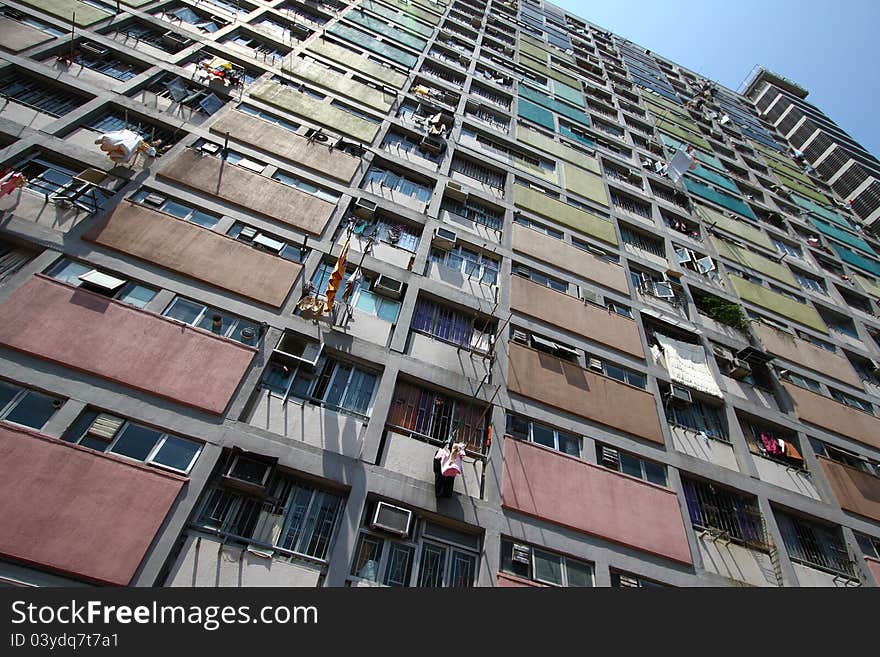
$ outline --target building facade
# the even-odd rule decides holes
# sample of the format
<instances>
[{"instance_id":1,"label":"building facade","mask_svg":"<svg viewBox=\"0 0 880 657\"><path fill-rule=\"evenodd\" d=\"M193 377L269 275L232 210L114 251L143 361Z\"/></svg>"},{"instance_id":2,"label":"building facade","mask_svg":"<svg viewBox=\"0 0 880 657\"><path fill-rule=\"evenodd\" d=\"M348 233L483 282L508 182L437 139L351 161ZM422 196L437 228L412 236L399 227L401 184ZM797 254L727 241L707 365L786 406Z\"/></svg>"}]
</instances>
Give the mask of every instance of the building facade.
<instances>
[{"instance_id":1,"label":"building facade","mask_svg":"<svg viewBox=\"0 0 880 657\"><path fill-rule=\"evenodd\" d=\"M811 156L796 160L768 98L783 83L764 74L742 96L548 3L457 0L214 0L130 1L19 0L0 9L0 161L0 582L11 585L248 586L878 586L880 576L880 242L860 230L860 213ZM436 454L451 441L465 450L456 477L436 473Z\"/></svg>"}]
</instances>

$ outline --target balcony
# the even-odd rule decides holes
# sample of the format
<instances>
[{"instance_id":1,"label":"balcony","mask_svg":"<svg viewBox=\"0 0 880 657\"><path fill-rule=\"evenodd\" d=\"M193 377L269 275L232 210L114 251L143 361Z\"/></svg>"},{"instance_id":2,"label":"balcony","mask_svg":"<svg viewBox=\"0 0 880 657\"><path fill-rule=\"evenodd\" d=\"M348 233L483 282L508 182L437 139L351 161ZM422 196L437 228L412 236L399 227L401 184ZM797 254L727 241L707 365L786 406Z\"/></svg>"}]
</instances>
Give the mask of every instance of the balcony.
<instances>
[{"instance_id":1,"label":"balcony","mask_svg":"<svg viewBox=\"0 0 880 657\"><path fill-rule=\"evenodd\" d=\"M136 203L122 202L103 222L93 227L83 238L100 245L138 258L276 308L283 304L302 268L300 264L289 261L194 224Z\"/></svg>"},{"instance_id":2,"label":"balcony","mask_svg":"<svg viewBox=\"0 0 880 657\"><path fill-rule=\"evenodd\" d=\"M321 235L335 208L335 204L289 186L255 172L228 163L219 157L208 156L193 148L188 148L163 167L158 176L174 181L214 197L219 198L287 225L314 235Z\"/></svg>"},{"instance_id":3,"label":"balcony","mask_svg":"<svg viewBox=\"0 0 880 657\"><path fill-rule=\"evenodd\" d=\"M511 342L508 344L509 360L508 389L512 392L612 428L620 430L658 444L664 444L655 397L650 393L582 368L577 365L548 354Z\"/></svg>"},{"instance_id":4,"label":"balcony","mask_svg":"<svg viewBox=\"0 0 880 657\"><path fill-rule=\"evenodd\" d=\"M129 585L184 484L186 478L86 448L77 446L24 429L0 425L0 514L4 529L0 534L0 554L95 583L123 586Z\"/></svg>"},{"instance_id":5,"label":"balcony","mask_svg":"<svg viewBox=\"0 0 880 657\"><path fill-rule=\"evenodd\" d=\"M625 269L619 265L595 256L588 252L557 239L518 224L514 222L512 247L516 251L550 264L626 295L630 294Z\"/></svg>"},{"instance_id":6,"label":"balcony","mask_svg":"<svg viewBox=\"0 0 880 657\"><path fill-rule=\"evenodd\" d=\"M839 505L844 511L880 522L880 479L864 471L851 466L840 463L823 456L817 456L818 461Z\"/></svg>"},{"instance_id":7,"label":"balcony","mask_svg":"<svg viewBox=\"0 0 880 657\"><path fill-rule=\"evenodd\" d=\"M58 364L213 414L222 414L256 353L255 349L141 310L124 303L38 275L16 290L0 307L0 344L17 351Z\"/></svg>"},{"instance_id":8,"label":"balcony","mask_svg":"<svg viewBox=\"0 0 880 657\"><path fill-rule=\"evenodd\" d=\"M520 276L511 276L511 309L570 332L619 350L640 359L645 358L640 335L636 322L619 314L610 312L604 307L589 303L528 280Z\"/></svg>"},{"instance_id":9,"label":"balcony","mask_svg":"<svg viewBox=\"0 0 880 657\"><path fill-rule=\"evenodd\" d=\"M833 433L847 436L876 449L880 449L880 419L873 415L855 409L829 398L784 381L781 384L792 400L798 417L804 421L826 429Z\"/></svg>"},{"instance_id":10,"label":"balcony","mask_svg":"<svg viewBox=\"0 0 880 657\"><path fill-rule=\"evenodd\" d=\"M753 332L758 338L766 351L787 361L798 364L853 386L857 389L861 387L861 381L847 358L839 352L832 352L811 343L788 333L759 322L753 322L751 326Z\"/></svg>"},{"instance_id":11,"label":"balcony","mask_svg":"<svg viewBox=\"0 0 880 657\"><path fill-rule=\"evenodd\" d=\"M506 437L504 441L504 457L502 481L502 507L680 563L692 563L677 495L672 491L643 481L533 444Z\"/></svg>"}]
</instances>

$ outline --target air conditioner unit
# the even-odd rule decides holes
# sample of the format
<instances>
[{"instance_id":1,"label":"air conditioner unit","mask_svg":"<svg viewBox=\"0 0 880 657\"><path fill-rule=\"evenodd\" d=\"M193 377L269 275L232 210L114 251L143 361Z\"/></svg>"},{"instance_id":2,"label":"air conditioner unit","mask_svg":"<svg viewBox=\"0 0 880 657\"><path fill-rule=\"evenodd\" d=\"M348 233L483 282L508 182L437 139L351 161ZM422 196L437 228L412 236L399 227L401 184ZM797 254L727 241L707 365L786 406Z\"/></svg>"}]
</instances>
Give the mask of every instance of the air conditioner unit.
<instances>
[{"instance_id":1,"label":"air conditioner unit","mask_svg":"<svg viewBox=\"0 0 880 657\"><path fill-rule=\"evenodd\" d=\"M93 58L97 58L99 59L105 57L109 54L109 50L91 42L83 42L80 46L81 52L88 57Z\"/></svg>"},{"instance_id":2,"label":"air conditioner unit","mask_svg":"<svg viewBox=\"0 0 880 657\"><path fill-rule=\"evenodd\" d=\"M162 38L164 45L179 51L193 43L193 40L187 37L179 35L171 31L164 33Z\"/></svg>"},{"instance_id":3,"label":"air conditioner unit","mask_svg":"<svg viewBox=\"0 0 880 657\"><path fill-rule=\"evenodd\" d=\"M515 53L514 54L514 49L511 47L507 46L505 47L504 48L504 53L506 56L513 57Z\"/></svg>"},{"instance_id":4,"label":"air conditioner unit","mask_svg":"<svg viewBox=\"0 0 880 657\"><path fill-rule=\"evenodd\" d=\"M736 358L731 361L730 369L728 373L731 378L737 379L741 379L751 374L751 367L748 362Z\"/></svg>"},{"instance_id":5,"label":"air conditioner unit","mask_svg":"<svg viewBox=\"0 0 880 657\"><path fill-rule=\"evenodd\" d=\"M358 218L366 219L370 220L374 218L376 208L378 203L362 198L357 200L353 212Z\"/></svg>"},{"instance_id":6,"label":"air conditioner unit","mask_svg":"<svg viewBox=\"0 0 880 657\"><path fill-rule=\"evenodd\" d=\"M371 528L381 530L401 536L406 536L409 532L413 514L410 510L399 507L383 502L378 502L376 508L373 518L370 524Z\"/></svg>"},{"instance_id":7,"label":"air conditioner unit","mask_svg":"<svg viewBox=\"0 0 880 657\"><path fill-rule=\"evenodd\" d=\"M523 344L528 344L528 334L522 330L513 329L512 332L511 339L515 342Z\"/></svg>"},{"instance_id":8,"label":"air conditioner unit","mask_svg":"<svg viewBox=\"0 0 880 657\"><path fill-rule=\"evenodd\" d=\"M271 474L273 468L272 464L266 462L240 455L236 455L229 467L224 476L226 482L241 486L247 488L256 488L260 489L265 488Z\"/></svg>"},{"instance_id":9,"label":"air conditioner unit","mask_svg":"<svg viewBox=\"0 0 880 657\"><path fill-rule=\"evenodd\" d=\"M380 275L376 280L372 287L373 291L384 296L397 299L402 295L403 289L403 284L402 282L384 275Z\"/></svg>"},{"instance_id":10,"label":"air conditioner unit","mask_svg":"<svg viewBox=\"0 0 880 657\"><path fill-rule=\"evenodd\" d=\"M603 363L602 363L601 359L596 358L592 357L588 357L588 364L589 368L600 372L604 371Z\"/></svg>"},{"instance_id":11,"label":"air conditioner unit","mask_svg":"<svg viewBox=\"0 0 880 657\"><path fill-rule=\"evenodd\" d=\"M463 189L460 183L451 181L447 181L445 189L446 195L455 200L462 202L468 201L468 192Z\"/></svg>"},{"instance_id":12,"label":"air conditioner unit","mask_svg":"<svg viewBox=\"0 0 880 657\"><path fill-rule=\"evenodd\" d=\"M690 390L688 388L671 383L669 397L671 400L685 404L690 404L693 402Z\"/></svg>"},{"instance_id":13,"label":"air conditioner unit","mask_svg":"<svg viewBox=\"0 0 880 657\"><path fill-rule=\"evenodd\" d=\"M455 232L445 228L439 227L435 229L431 245L446 249L451 249L454 247L457 240L457 236Z\"/></svg>"},{"instance_id":14,"label":"air conditioner unit","mask_svg":"<svg viewBox=\"0 0 880 657\"><path fill-rule=\"evenodd\" d=\"M582 292L584 301L601 306L605 306L605 300L603 296L592 290L584 289Z\"/></svg>"},{"instance_id":15,"label":"air conditioner unit","mask_svg":"<svg viewBox=\"0 0 880 657\"><path fill-rule=\"evenodd\" d=\"M531 558L532 552L531 547L524 545L514 543L512 547L512 561L525 564L531 564Z\"/></svg>"}]
</instances>

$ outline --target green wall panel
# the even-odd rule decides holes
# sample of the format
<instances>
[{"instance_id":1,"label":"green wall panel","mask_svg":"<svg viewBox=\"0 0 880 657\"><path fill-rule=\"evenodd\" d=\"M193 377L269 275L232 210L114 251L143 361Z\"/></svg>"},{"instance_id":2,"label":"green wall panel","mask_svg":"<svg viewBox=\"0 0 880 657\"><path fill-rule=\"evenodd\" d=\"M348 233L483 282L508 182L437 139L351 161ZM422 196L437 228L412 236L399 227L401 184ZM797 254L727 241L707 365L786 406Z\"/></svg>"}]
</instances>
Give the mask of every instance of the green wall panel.
<instances>
[{"instance_id":1,"label":"green wall panel","mask_svg":"<svg viewBox=\"0 0 880 657\"><path fill-rule=\"evenodd\" d=\"M380 126L362 119L298 91L294 88L270 81L266 81L257 85L250 93L252 97L273 106L308 119L336 131L369 143L374 139Z\"/></svg>"},{"instance_id":2,"label":"green wall panel","mask_svg":"<svg viewBox=\"0 0 880 657\"><path fill-rule=\"evenodd\" d=\"M425 40L410 34L400 29L393 27L382 21L361 13L356 10L350 10L343 18L400 43L420 51L424 50L427 44Z\"/></svg>"},{"instance_id":3,"label":"green wall panel","mask_svg":"<svg viewBox=\"0 0 880 657\"><path fill-rule=\"evenodd\" d=\"M712 236L711 241L720 256L732 262L749 268L776 280L790 285L796 288L800 286L789 269L784 265L718 238Z\"/></svg>"},{"instance_id":4,"label":"green wall panel","mask_svg":"<svg viewBox=\"0 0 880 657\"><path fill-rule=\"evenodd\" d=\"M298 58L294 58L283 65L283 69L300 79L315 83L316 85L335 92L341 96L354 99L372 108L385 112L389 110L396 96L355 81L351 79L317 64L308 62Z\"/></svg>"},{"instance_id":5,"label":"green wall panel","mask_svg":"<svg viewBox=\"0 0 880 657\"><path fill-rule=\"evenodd\" d=\"M519 185L514 185L514 202L516 206L542 216L613 245L618 244L614 226L611 222L547 196L538 191Z\"/></svg>"},{"instance_id":6,"label":"green wall panel","mask_svg":"<svg viewBox=\"0 0 880 657\"><path fill-rule=\"evenodd\" d=\"M761 246L769 250L775 250L773 243L767 234L759 228L750 224L744 220L737 220L730 218L715 210L706 206L699 204L695 204L698 214L702 215L706 224L713 224L719 229L759 246Z\"/></svg>"},{"instance_id":7,"label":"green wall panel","mask_svg":"<svg viewBox=\"0 0 880 657\"><path fill-rule=\"evenodd\" d=\"M552 131L555 130L554 116L551 112L536 105L522 98L518 99L518 115L523 118L527 119Z\"/></svg>"},{"instance_id":8,"label":"green wall panel","mask_svg":"<svg viewBox=\"0 0 880 657\"><path fill-rule=\"evenodd\" d=\"M698 135L686 131L676 124L665 121L655 119L654 124L660 130L666 131L676 137L685 141L690 144L708 151L712 150L711 146L705 139Z\"/></svg>"},{"instance_id":9,"label":"green wall panel","mask_svg":"<svg viewBox=\"0 0 880 657\"><path fill-rule=\"evenodd\" d=\"M588 172L568 164L563 164L565 179L565 189L607 207L609 202L602 177Z\"/></svg>"},{"instance_id":10,"label":"green wall panel","mask_svg":"<svg viewBox=\"0 0 880 657\"><path fill-rule=\"evenodd\" d=\"M688 191L706 200L708 200L749 218L757 219L751 209L743 202L737 199L717 191L697 181L685 176L683 180Z\"/></svg>"},{"instance_id":11,"label":"green wall panel","mask_svg":"<svg viewBox=\"0 0 880 657\"><path fill-rule=\"evenodd\" d=\"M20 0L22 4L41 10L45 13L61 19L69 24L74 13L76 14L75 25L82 27L86 27L105 19L109 18L114 15L109 11L104 11L77 0Z\"/></svg>"},{"instance_id":12,"label":"green wall panel","mask_svg":"<svg viewBox=\"0 0 880 657\"><path fill-rule=\"evenodd\" d=\"M579 88L574 88L559 82L554 82L554 94L581 107L586 107L583 95Z\"/></svg>"},{"instance_id":13,"label":"green wall panel","mask_svg":"<svg viewBox=\"0 0 880 657\"><path fill-rule=\"evenodd\" d=\"M517 132L517 141L534 147L587 170L600 174L601 170L597 159L585 153L567 146L536 131L520 126Z\"/></svg>"},{"instance_id":14,"label":"green wall panel","mask_svg":"<svg viewBox=\"0 0 880 657\"><path fill-rule=\"evenodd\" d=\"M327 32L350 42L362 48L383 56L407 68L412 68L419 59L415 56L389 44L379 41L367 33L355 28L339 23L335 23L327 29Z\"/></svg>"},{"instance_id":15,"label":"green wall panel","mask_svg":"<svg viewBox=\"0 0 880 657\"><path fill-rule=\"evenodd\" d=\"M736 276L729 276L731 281L738 295L743 300L788 318L802 325L826 334L828 330L818 313L812 306L800 303L786 296Z\"/></svg>"},{"instance_id":16,"label":"green wall panel","mask_svg":"<svg viewBox=\"0 0 880 657\"><path fill-rule=\"evenodd\" d=\"M846 228L852 228L851 223L836 213L794 193L791 200L796 204L805 209Z\"/></svg>"},{"instance_id":17,"label":"green wall panel","mask_svg":"<svg viewBox=\"0 0 880 657\"><path fill-rule=\"evenodd\" d=\"M405 84L407 77L399 72L370 60L350 50L319 39L314 41L306 48L308 52L320 55L364 74L382 81L387 85L400 89Z\"/></svg>"},{"instance_id":18,"label":"green wall panel","mask_svg":"<svg viewBox=\"0 0 880 657\"><path fill-rule=\"evenodd\" d=\"M382 4L368 0L362 0L360 7L388 19L397 24L423 36L430 37L433 33L433 28L422 23L409 16L398 12Z\"/></svg>"}]
</instances>

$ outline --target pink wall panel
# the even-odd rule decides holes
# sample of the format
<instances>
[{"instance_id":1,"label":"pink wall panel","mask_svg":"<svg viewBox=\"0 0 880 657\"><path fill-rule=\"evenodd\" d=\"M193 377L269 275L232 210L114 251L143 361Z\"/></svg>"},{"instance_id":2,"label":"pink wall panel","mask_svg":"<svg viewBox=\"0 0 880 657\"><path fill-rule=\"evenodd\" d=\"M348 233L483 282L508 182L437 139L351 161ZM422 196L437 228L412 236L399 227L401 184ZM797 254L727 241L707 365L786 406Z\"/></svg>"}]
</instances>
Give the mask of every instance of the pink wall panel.
<instances>
[{"instance_id":1,"label":"pink wall panel","mask_svg":"<svg viewBox=\"0 0 880 657\"><path fill-rule=\"evenodd\" d=\"M502 491L502 503L504 507L676 561L688 564L692 562L678 499L674 492L533 444L505 437Z\"/></svg>"},{"instance_id":2,"label":"pink wall panel","mask_svg":"<svg viewBox=\"0 0 880 657\"><path fill-rule=\"evenodd\" d=\"M128 585L184 483L182 477L75 446L26 430L0 424L0 554L77 577L109 584Z\"/></svg>"},{"instance_id":3,"label":"pink wall panel","mask_svg":"<svg viewBox=\"0 0 880 657\"><path fill-rule=\"evenodd\" d=\"M0 344L57 363L216 414L223 413L253 357L255 350L90 292L36 275L0 306Z\"/></svg>"}]
</instances>

